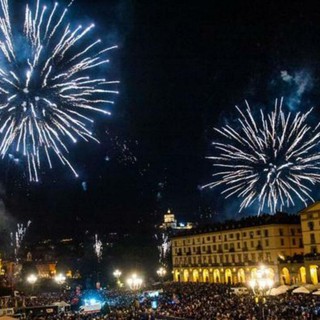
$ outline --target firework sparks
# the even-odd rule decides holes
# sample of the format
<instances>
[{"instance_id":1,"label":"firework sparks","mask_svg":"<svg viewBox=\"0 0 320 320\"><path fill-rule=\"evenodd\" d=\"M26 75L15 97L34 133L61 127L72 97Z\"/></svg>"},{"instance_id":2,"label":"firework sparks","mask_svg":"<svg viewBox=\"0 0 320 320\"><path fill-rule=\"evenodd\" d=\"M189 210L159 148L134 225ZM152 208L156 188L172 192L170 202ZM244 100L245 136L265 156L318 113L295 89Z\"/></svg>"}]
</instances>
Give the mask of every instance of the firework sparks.
<instances>
[{"instance_id":1,"label":"firework sparks","mask_svg":"<svg viewBox=\"0 0 320 320\"><path fill-rule=\"evenodd\" d=\"M319 124L315 127L310 126L307 121L312 109L305 113L286 113L282 108L283 98L280 101L276 100L273 112L265 113L260 109L260 118L255 118L247 102L245 112L236 107L240 115L239 120L240 128L234 128L229 125L214 129L223 137L225 142L213 142L214 147L219 155L207 157L212 160L217 171L213 176L215 181L204 186L212 188L219 186L224 188L222 193L225 198L236 196L241 199L240 211L256 203L259 207L259 213L263 210L267 209L273 213L278 210L295 205L295 199L302 201L306 206L308 200L314 201L311 196L312 191L311 186L320 182L320 155L318 151L320 140Z\"/></svg>"},{"instance_id":2,"label":"firework sparks","mask_svg":"<svg viewBox=\"0 0 320 320\"><path fill-rule=\"evenodd\" d=\"M102 258L103 250L103 245L100 239L99 239L97 234L95 234L95 242L93 246L95 254L97 257L99 263Z\"/></svg>"},{"instance_id":3,"label":"firework sparks","mask_svg":"<svg viewBox=\"0 0 320 320\"><path fill-rule=\"evenodd\" d=\"M118 162L126 166L133 165L137 163L138 159L135 153L132 149L136 148L139 144L140 143L136 140L126 139L122 139L121 137L117 135L113 135L108 131L106 131L108 138L109 136L109 140L111 143L111 147L116 153L116 158ZM109 161L108 155L105 161Z\"/></svg>"},{"instance_id":4,"label":"firework sparks","mask_svg":"<svg viewBox=\"0 0 320 320\"><path fill-rule=\"evenodd\" d=\"M170 252L171 248L171 243L167 234L163 233L162 232L161 237L162 243L158 246L159 254L159 261L160 263L165 264Z\"/></svg>"},{"instance_id":5,"label":"firework sparks","mask_svg":"<svg viewBox=\"0 0 320 320\"><path fill-rule=\"evenodd\" d=\"M29 219L26 226L22 223L22 224L17 223L17 228L15 232L10 234L11 238L11 246L15 247L14 248L14 253L16 261L18 261L19 257L18 256L21 245L25 237L27 230L29 227L31 223L31 222Z\"/></svg>"},{"instance_id":6,"label":"firework sparks","mask_svg":"<svg viewBox=\"0 0 320 320\"><path fill-rule=\"evenodd\" d=\"M52 168L52 154L56 155L60 161L71 169L75 176L79 176L68 159L68 142L76 143L79 138L87 142L91 140L99 142L93 135L90 129L93 122L87 112L98 112L109 115L109 111L105 109L106 105L114 103L106 97L117 92L111 88L119 81L111 81L102 77L98 77L92 73L110 61L105 57L114 46L107 48L101 47L101 40L90 40L86 42L94 26L93 24L85 28L80 26L73 29L69 23L65 23L68 9L59 9L58 2L50 9L45 6L41 6L40 0L35 0L35 9L26 4L24 23L20 30L18 26L11 24L8 0L0 0L0 52L3 57L0 67L0 156L5 157L10 149L17 153L22 154L26 160L30 181L39 181L38 173L44 156L49 167Z\"/></svg>"}]
</instances>

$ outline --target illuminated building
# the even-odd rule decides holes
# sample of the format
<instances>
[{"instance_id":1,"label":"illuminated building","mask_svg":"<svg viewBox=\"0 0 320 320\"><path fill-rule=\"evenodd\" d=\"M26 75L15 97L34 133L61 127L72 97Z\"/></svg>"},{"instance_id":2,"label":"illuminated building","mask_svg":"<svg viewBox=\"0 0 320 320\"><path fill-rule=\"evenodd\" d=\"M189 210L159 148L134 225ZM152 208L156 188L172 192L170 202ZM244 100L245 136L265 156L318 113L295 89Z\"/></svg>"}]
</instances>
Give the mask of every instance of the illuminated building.
<instances>
[{"instance_id":1,"label":"illuminated building","mask_svg":"<svg viewBox=\"0 0 320 320\"><path fill-rule=\"evenodd\" d=\"M56 263L43 262L39 262L37 263L36 264L36 268L38 272L38 277L41 278L51 278L55 276L56 274Z\"/></svg>"},{"instance_id":2,"label":"illuminated building","mask_svg":"<svg viewBox=\"0 0 320 320\"><path fill-rule=\"evenodd\" d=\"M305 256L304 259L307 281L315 284L319 283L320 279L320 202L318 201L311 205L306 208L300 212L301 226L302 231L303 235L304 251Z\"/></svg>"},{"instance_id":3,"label":"illuminated building","mask_svg":"<svg viewBox=\"0 0 320 320\"><path fill-rule=\"evenodd\" d=\"M171 241L169 240L172 236L193 228L193 224L189 222L185 224L183 223L178 223L176 218L174 214L172 214L170 208L164 216L162 224L156 226L157 231L155 237L158 241L159 259L160 264L167 267L171 269Z\"/></svg>"},{"instance_id":4,"label":"illuminated building","mask_svg":"<svg viewBox=\"0 0 320 320\"><path fill-rule=\"evenodd\" d=\"M183 234L178 234L172 237L172 243L173 275L174 281L189 282L246 283L256 274L259 264L263 263L269 271L270 275L275 282L288 284L305 281L305 269L300 269L305 266L298 258L303 256L302 231L298 215L290 216L284 213L278 213L274 215L265 215L258 217L252 217L236 221L231 221L221 224L217 224L205 229L193 229Z\"/></svg>"},{"instance_id":5,"label":"illuminated building","mask_svg":"<svg viewBox=\"0 0 320 320\"><path fill-rule=\"evenodd\" d=\"M164 220L160 227L161 228L163 229L174 228L177 226L177 221L174 214L172 214L170 209L169 208L167 212L164 216Z\"/></svg>"},{"instance_id":6,"label":"illuminated building","mask_svg":"<svg viewBox=\"0 0 320 320\"><path fill-rule=\"evenodd\" d=\"M191 222L183 223L178 223L176 219L174 214L172 214L170 209L168 209L167 213L164 215L164 219L162 224L158 227L161 229L168 230L166 229L179 230L189 230L193 228L194 227L192 223Z\"/></svg>"},{"instance_id":7,"label":"illuminated building","mask_svg":"<svg viewBox=\"0 0 320 320\"><path fill-rule=\"evenodd\" d=\"M15 272L19 269L15 262L11 261L7 261L3 260L2 263L2 270L3 274L7 279L10 282L8 283L12 283L13 281Z\"/></svg>"},{"instance_id":8,"label":"illuminated building","mask_svg":"<svg viewBox=\"0 0 320 320\"><path fill-rule=\"evenodd\" d=\"M4 274L4 268L3 270L1 255L0 258L0 276L3 276Z\"/></svg>"}]
</instances>

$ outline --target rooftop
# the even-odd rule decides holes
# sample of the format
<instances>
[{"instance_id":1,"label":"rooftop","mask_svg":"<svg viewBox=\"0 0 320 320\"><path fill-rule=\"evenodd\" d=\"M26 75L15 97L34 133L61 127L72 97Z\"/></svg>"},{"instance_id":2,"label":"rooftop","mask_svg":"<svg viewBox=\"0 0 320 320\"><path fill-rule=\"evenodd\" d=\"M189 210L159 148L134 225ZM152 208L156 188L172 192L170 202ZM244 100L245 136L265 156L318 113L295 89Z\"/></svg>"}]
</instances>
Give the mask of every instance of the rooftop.
<instances>
[{"instance_id":1,"label":"rooftop","mask_svg":"<svg viewBox=\"0 0 320 320\"><path fill-rule=\"evenodd\" d=\"M290 215L284 212L277 212L276 214L272 215L265 214L260 216L252 216L244 218L240 220L229 220L222 223L216 223L209 225L203 226L196 228L183 232L181 232L172 238L178 238L184 236L190 236L199 234L208 233L219 231L223 231L240 229L250 227L277 224L300 224L300 220L299 215L294 214Z\"/></svg>"}]
</instances>

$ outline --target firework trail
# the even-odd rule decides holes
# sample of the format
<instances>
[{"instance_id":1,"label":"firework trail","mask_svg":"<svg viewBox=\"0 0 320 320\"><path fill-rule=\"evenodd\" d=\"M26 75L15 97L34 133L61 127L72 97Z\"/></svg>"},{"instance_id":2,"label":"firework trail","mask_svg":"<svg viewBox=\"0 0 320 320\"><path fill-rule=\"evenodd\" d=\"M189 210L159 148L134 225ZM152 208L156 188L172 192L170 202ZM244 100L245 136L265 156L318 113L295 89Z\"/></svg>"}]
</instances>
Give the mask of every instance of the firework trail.
<instances>
[{"instance_id":1,"label":"firework trail","mask_svg":"<svg viewBox=\"0 0 320 320\"><path fill-rule=\"evenodd\" d=\"M296 199L307 205L307 199L314 201L311 196L312 191L311 187L320 181L320 155L318 151L320 140L319 124L315 127L310 126L307 121L312 109L305 113L286 113L282 108L283 98L280 101L276 100L273 112L265 113L260 109L260 117L255 118L246 101L246 110L242 111L236 107L240 115L238 121L241 128L234 128L229 125L214 129L223 137L225 142L213 142L214 147L218 154L207 158L214 161L214 166L218 172L213 174L214 181L202 187L214 188L220 185L224 188L222 193L225 198L235 196L241 199L240 211L254 204L258 204L259 212L267 209L272 213L295 204Z\"/></svg>"},{"instance_id":2,"label":"firework trail","mask_svg":"<svg viewBox=\"0 0 320 320\"><path fill-rule=\"evenodd\" d=\"M170 253L171 247L171 242L169 239L169 238L168 234L162 233L161 236L161 243L158 247L159 253L159 262L164 265L166 265L166 260L168 257Z\"/></svg>"},{"instance_id":3,"label":"firework trail","mask_svg":"<svg viewBox=\"0 0 320 320\"><path fill-rule=\"evenodd\" d=\"M96 71L109 62L105 55L117 46L107 48L101 47L101 40L92 40L91 32L94 27L93 24L85 28L81 26L74 28L66 21L68 9L60 9L57 2L50 10L45 6L40 6L40 0L35 0L34 9L26 3L24 23L19 27L19 23L11 24L8 0L0 0L0 55L2 59L0 66L0 154L3 159L11 148L16 153L22 154L26 160L30 181L39 181L38 172L42 163L42 154L51 169L52 167L52 154L56 155L59 160L70 168L75 176L79 176L66 156L69 152L67 145L69 141L76 143L79 138L87 141L94 140L99 142L93 135L89 128L94 124L88 112L98 112L109 115L109 111L104 106L114 102L106 97L119 93L110 87L120 82L96 76Z\"/></svg>"},{"instance_id":4,"label":"firework trail","mask_svg":"<svg viewBox=\"0 0 320 320\"><path fill-rule=\"evenodd\" d=\"M97 234L95 234L95 242L93 246L94 250L94 252L97 257L98 263L102 259L103 249L103 245L100 239L99 239Z\"/></svg>"},{"instance_id":5,"label":"firework trail","mask_svg":"<svg viewBox=\"0 0 320 320\"><path fill-rule=\"evenodd\" d=\"M14 248L14 253L16 261L18 261L19 257L18 256L21 245L25 237L27 231L31 223L31 222L29 219L26 226L22 223L22 224L17 223L17 228L15 232L10 234L11 238L11 246L15 247Z\"/></svg>"}]
</instances>

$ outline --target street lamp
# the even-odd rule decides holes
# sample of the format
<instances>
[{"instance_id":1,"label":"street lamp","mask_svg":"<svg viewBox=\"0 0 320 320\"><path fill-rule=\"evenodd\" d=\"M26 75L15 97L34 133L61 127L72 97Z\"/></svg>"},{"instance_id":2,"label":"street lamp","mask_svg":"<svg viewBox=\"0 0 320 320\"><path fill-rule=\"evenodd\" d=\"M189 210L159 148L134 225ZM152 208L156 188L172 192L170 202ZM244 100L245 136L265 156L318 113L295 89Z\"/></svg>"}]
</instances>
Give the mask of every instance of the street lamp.
<instances>
[{"instance_id":1,"label":"street lamp","mask_svg":"<svg viewBox=\"0 0 320 320\"><path fill-rule=\"evenodd\" d=\"M131 290L139 290L141 288L142 282L143 282L141 278L139 278L136 274L132 274L132 276L131 277L127 279L127 282Z\"/></svg>"},{"instance_id":2,"label":"street lamp","mask_svg":"<svg viewBox=\"0 0 320 320\"><path fill-rule=\"evenodd\" d=\"M167 272L165 268L164 267L160 267L157 271L157 273L161 280L162 283L163 279Z\"/></svg>"},{"instance_id":3,"label":"street lamp","mask_svg":"<svg viewBox=\"0 0 320 320\"><path fill-rule=\"evenodd\" d=\"M61 285L66 281L66 277L61 273L59 274L54 277L55 282L60 285Z\"/></svg>"},{"instance_id":4,"label":"street lamp","mask_svg":"<svg viewBox=\"0 0 320 320\"><path fill-rule=\"evenodd\" d=\"M264 304L266 300L265 298L267 291L269 291L273 286L274 282L272 278L271 279L271 274L269 270L262 265L263 266L260 266L255 275L249 282L249 284L254 294L256 303L260 306L262 315L261 315L262 320L266 319L265 318L264 311Z\"/></svg>"},{"instance_id":5,"label":"street lamp","mask_svg":"<svg viewBox=\"0 0 320 320\"><path fill-rule=\"evenodd\" d=\"M26 281L27 279L27 282L31 285L32 293L34 289L34 286L36 282L38 279L38 278L35 274L31 274L27 277Z\"/></svg>"},{"instance_id":6,"label":"street lamp","mask_svg":"<svg viewBox=\"0 0 320 320\"><path fill-rule=\"evenodd\" d=\"M117 285L120 287L121 286L120 277L122 274L123 273L119 270L117 269L113 272L113 276L117 279Z\"/></svg>"}]
</instances>

